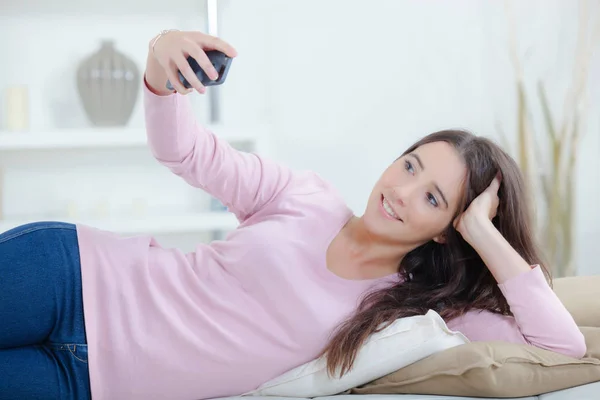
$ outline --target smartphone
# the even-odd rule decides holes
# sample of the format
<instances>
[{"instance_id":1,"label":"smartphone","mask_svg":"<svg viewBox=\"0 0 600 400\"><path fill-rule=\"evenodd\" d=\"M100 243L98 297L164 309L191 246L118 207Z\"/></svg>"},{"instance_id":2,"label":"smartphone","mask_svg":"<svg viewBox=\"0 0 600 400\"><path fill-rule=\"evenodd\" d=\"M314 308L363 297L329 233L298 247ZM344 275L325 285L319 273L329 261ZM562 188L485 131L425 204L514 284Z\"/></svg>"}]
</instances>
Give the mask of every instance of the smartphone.
<instances>
[{"instance_id":1,"label":"smartphone","mask_svg":"<svg viewBox=\"0 0 600 400\"><path fill-rule=\"evenodd\" d=\"M210 79L193 57L189 56L186 58L189 64L195 74L204 86L214 86L223 84L225 82L232 60L232 58L217 50L210 50L205 53L218 73L218 77L215 81ZM191 88L191 85L179 70L178 73L179 81L187 88ZM174 89L170 81L167 81L166 89L173 90Z\"/></svg>"}]
</instances>

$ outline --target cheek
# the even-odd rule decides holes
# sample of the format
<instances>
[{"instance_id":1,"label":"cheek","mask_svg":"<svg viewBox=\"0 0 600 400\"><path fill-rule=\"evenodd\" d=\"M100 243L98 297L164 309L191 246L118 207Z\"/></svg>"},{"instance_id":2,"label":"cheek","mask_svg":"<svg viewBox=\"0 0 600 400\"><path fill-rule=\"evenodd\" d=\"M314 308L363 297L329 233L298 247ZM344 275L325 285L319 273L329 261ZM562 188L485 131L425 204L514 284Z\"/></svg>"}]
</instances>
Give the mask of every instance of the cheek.
<instances>
[{"instance_id":1,"label":"cheek","mask_svg":"<svg viewBox=\"0 0 600 400\"><path fill-rule=\"evenodd\" d=\"M416 234L420 237L424 237L428 238L439 234L449 223L447 215L424 204L413 207L411 211L411 225Z\"/></svg>"},{"instance_id":2,"label":"cheek","mask_svg":"<svg viewBox=\"0 0 600 400\"><path fill-rule=\"evenodd\" d=\"M383 186L388 187L402 185L405 180L409 178L408 174L405 170L403 164L402 166L398 165L394 165L387 169L381 177L380 182Z\"/></svg>"}]
</instances>

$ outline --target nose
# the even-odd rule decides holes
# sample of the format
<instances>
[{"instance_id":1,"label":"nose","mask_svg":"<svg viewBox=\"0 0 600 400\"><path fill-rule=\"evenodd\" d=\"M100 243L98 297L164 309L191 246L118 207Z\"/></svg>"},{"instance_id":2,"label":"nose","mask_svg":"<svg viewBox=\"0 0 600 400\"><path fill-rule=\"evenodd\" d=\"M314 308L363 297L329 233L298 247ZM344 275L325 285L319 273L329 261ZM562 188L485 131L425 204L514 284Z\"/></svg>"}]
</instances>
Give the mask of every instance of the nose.
<instances>
[{"instance_id":1,"label":"nose","mask_svg":"<svg viewBox=\"0 0 600 400\"><path fill-rule=\"evenodd\" d=\"M416 190L416 185L410 183L406 183L400 186L395 186L393 190L394 197L393 199L394 203L402 207L404 207L409 204L410 200L413 196Z\"/></svg>"}]
</instances>

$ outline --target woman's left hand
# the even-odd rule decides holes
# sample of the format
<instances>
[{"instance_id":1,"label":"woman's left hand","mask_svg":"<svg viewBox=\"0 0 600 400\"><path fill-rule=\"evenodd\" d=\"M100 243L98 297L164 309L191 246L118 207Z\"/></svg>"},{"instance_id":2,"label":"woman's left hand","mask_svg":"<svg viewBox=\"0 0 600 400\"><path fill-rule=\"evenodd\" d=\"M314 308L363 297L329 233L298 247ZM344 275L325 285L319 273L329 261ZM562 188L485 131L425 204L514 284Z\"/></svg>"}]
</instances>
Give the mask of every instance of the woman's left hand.
<instances>
[{"instance_id":1,"label":"woman's left hand","mask_svg":"<svg viewBox=\"0 0 600 400\"><path fill-rule=\"evenodd\" d=\"M456 219L454 225L464 239L478 254L497 282L501 284L523 273L531 271L531 267L513 247L493 224L492 220L496 215L499 203L498 192L502 178L499 173L484 191L474 199L465 212Z\"/></svg>"},{"instance_id":2,"label":"woman's left hand","mask_svg":"<svg viewBox=\"0 0 600 400\"><path fill-rule=\"evenodd\" d=\"M464 212L455 220L454 225L456 229L463 237L466 241L472 244L472 240L476 237L477 233L484 225L489 224L496 215L499 203L498 191L502 180L500 173L498 174L484 191L473 200L465 212Z\"/></svg>"}]
</instances>

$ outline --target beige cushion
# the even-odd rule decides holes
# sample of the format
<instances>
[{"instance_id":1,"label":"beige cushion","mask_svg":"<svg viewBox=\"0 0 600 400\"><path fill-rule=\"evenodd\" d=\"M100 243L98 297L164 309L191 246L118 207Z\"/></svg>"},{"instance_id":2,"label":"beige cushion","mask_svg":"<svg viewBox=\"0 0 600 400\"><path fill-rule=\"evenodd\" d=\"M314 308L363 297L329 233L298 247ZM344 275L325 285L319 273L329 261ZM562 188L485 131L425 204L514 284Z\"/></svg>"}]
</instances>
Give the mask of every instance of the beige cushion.
<instances>
[{"instance_id":1,"label":"beige cushion","mask_svg":"<svg viewBox=\"0 0 600 400\"><path fill-rule=\"evenodd\" d=\"M600 327L600 276L582 276L580 277L571 277L555 279L553 285L554 291L572 315L576 322L580 326L585 326Z\"/></svg>"},{"instance_id":2,"label":"beige cushion","mask_svg":"<svg viewBox=\"0 0 600 400\"><path fill-rule=\"evenodd\" d=\"M432 394L454 396L495 397L517 397L532 396L593 382L600 381L600 328L584 327L582 331L586 338L588 353L584 359L580 360L530 346L498 342L475 342L447 350L427 358L370 383L351 390L352 394Z\"/></svg>"},{"instance_id":3,"label":"beige cushion","mask_svg":"<svg viewBox=\"0 0 600 400\"><path fill-rule=\"evenodd\" d=\"M578 360L548 351L529 346L497 342L484 342L472 343L442 352L410 365L384 377L350 391L355 394L433 394L455 396L494 397L521 397L537 395L593 382L600 381L600 276L581 276L555 279L553 285L555 292L572 315L586 337L588 352L583 360Z\"/></svg>"}]
</instances>

